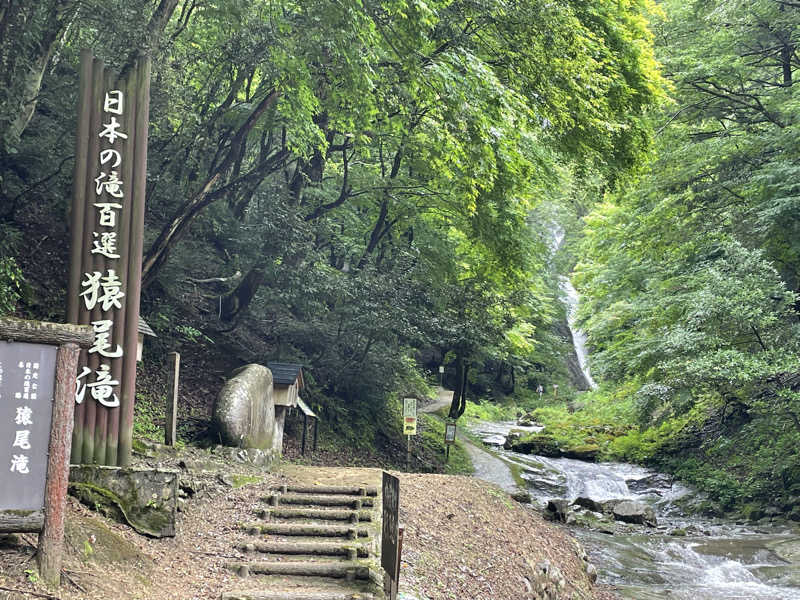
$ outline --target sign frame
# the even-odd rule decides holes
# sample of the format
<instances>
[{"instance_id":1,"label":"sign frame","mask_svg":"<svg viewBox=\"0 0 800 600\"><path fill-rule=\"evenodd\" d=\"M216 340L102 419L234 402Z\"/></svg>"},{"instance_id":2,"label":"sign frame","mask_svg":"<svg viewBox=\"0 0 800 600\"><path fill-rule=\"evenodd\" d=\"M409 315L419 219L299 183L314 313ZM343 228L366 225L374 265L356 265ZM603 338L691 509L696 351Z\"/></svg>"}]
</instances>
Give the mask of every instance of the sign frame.
<instances>
[{"instance_id":1,"label":"sign frame","mask_svg":"<svg viewBox=\"0 0 800 600\"><path fill-rule=\"evenodd\" d=\"M91 347L95 339L93 328L86 326L29 321L8 317L0 319L0 340L12 342L57 346L52 391L52 403L42 510L21 511L0 509L0 532L39 532L37 559L40 575L47 584L55 587L59 586L62 560L66 504L69 469L77 370L80 349ZM0 476L7 474L5 466L0 464Z\"/></svg>"},{"instance_id":2,"label":"sign frame","mask_svg":"<svg viewBox=\"0 0 800 600\"><path fill-rule=\"evenodd\" d=\"M417 399L412 397L403 398L403 435L410 436L417 435Z\"/></svg>"}]
</instances>

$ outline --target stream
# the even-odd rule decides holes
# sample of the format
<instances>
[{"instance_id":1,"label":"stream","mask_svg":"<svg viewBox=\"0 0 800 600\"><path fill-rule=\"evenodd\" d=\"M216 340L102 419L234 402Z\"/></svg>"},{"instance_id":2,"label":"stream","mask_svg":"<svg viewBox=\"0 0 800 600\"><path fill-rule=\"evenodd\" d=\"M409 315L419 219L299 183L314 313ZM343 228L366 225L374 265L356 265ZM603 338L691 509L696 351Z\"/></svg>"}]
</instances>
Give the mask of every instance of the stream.
<instances>
[{"instance_id":1,"label":"stream","mask_svg":"<svg viewBox=\"0 0 800 600\"><path fill-rule=\"evenodd\" d=\"M723 519L710 519L693 514L691 508L699 494L667 476L639 466L620 463L592 463L563 458L549 458L515 453L501 448L506 435L511 428L537 431L537 427L521 428L512 422L496 423L481 422L470 426L471 432L494 450L476 464L476 476L514 492L521 477L536 506L543 507L548 499L587 496L594 500L629 499L647 503L656 511L658 527L624 525L612 533L613 528L572 526L573 532L583 544L600 574L600 582L616 586L623 598L634 600L800 600L800 538L788 528L774 525L746 525Z\"/></svg>"}]
</instances>

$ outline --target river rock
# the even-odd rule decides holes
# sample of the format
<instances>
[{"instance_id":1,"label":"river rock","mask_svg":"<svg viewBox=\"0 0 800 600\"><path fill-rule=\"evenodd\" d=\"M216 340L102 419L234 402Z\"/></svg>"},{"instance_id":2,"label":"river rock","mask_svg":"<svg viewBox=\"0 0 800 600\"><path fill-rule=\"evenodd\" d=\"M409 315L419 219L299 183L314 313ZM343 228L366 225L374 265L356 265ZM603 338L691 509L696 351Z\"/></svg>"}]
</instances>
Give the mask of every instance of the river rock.
<instances>
[{"instance_id":1,"label":"river rock","mask_svg":"<svg viewBox=\"0 0 800 600\"><path fill-rule=\"evenodd\" d=\"M525 481L529 489L534 491L539 497L544 496L559 497L567 494L567 484L566 477L562 474L558 472L549 472L528 470L522 473L521 476Z\"/></svg>"},{"instance_id":2,"label":"river rock","mask_svg":"<svg viewBox=\"0 0 800 600\"><path fill-rule=\"evenodd\" d=\"M800 565L800 540L792 538L794 539L783 540L770 544L770 548L781 558L787 562L794 565Z\"/></svg>"},{"instance_id":3,"label":"river rock","mask_svg":"<svg viewBox=\"0 0 800 600\"><path fill-rule=\"evenodd\" d=\"M524 432L517 430L511 430L507 435L505 441L503 445L504 449L509 450L512 448L513 444L520 440L520 439L524 434Z\"/></svg>"},{"instance_id":4,"label":"river rock","mask_svg":"<svg viewBox=\"0 0 800 600\"><path fill-rule=\"evenodd\" d=\"M591 563L586 563L586 572L589 579L592 584L596 583L598 576L598 572L596 567Z\"/></svg>"},{"instance_id":5,"label":"river rock","mask_svg":"<svg viewBox=\"0 0 800 600\"><path fill-rule=\"evenodd\" d=\"M517 502L526 504L530 504L532 500L531 495L528 491L523 490L519 490L510 494L510 497Z\"/></svg>"},{"instance_id":6,"label":"river rock","mask_svg":"<svg viewBox=\"0 0 800 600\"><path fill-rule=\"evenodd\" d=\"M660 495L664 489L670 489L672 485L672 479L669 475L661 473L654 473L645 477L637 479L626 479L626 483L630 491L636 493L654 492Z\"/></svg>"},{"instance_id":7,"label":"river rock","mask_svg":"<svg viewBox=\"0 0 800 600\"><path fill-rule=\"evenodd\" d=\"M563 451L563 456L569 458L590 462L596 462L600 450L599 446L595 444L586 444L582 445L571 447Z\"/></svg>"},{"instance_id":8,"label":"river rock","mask_svg":"<svg viewBox=\"0 0 800 600\"><path fill-rule=\"evenodd\" d=\"M615 506L625 500L619 499L614 499L598 501L591 498L582 496L575 499L574 504L595 512L600 513L608 514L612 513Z\"/></svg>"},{"instance_id":9,"label":"river rock","mask_svg":"<svg viewBox=\"0 0 800 600\"><path fill-rule=\"evenodd\" d=\"M636 501L626 500L616 504L613 509L613 517L617 520L629 523L653 526L657 526L657 520L654 510L646 504Z\"/></svg>"},{"instance_id":10,"label":"river rock","mask_svg":"<svg viewBox=\"0 0 800 600\"><path fill-rule=\"evenodd\" d=\"M515 440L510 443L510 448L506 448L524 454L531 454L548 457L562 457L563 453L557 442L551 435L543 433L534 433L532 434Z\"/></svg>"},{"instance_id":11,"label":"river rock","mask_svg":"<svg viewBox=\"0 0 800 600\"><path fill-rule=\"evenodd\" d=\"M517 421L517 425L527 427L529 427L535 424L532 414L526 414L519 417Z\"/></svg>"},{"instance_id":12,"label":"river rock","mask_svg":"<svg viewBox=\"0 0 800 600\"><path fill-rule=\"evenodd\" d=\"M567 522L567 517L570 512L570 508L569 501L565 499L550 499L547 504L545 515L549 517L551 520L563 522Z\"/></svg>"}]
</instances>

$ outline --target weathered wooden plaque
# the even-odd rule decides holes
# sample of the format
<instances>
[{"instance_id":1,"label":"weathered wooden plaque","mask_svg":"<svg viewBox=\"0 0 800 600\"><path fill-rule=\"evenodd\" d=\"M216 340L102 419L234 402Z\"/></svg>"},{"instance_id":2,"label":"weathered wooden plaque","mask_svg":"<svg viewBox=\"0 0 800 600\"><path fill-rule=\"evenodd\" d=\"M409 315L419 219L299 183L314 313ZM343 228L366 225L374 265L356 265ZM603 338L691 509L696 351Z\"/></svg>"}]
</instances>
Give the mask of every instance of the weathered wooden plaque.
<instances>
[{"instance_id":1,"label":"weathered wooden plaque","mask_svg":"<svg viewBox=\"0 0 800 600\"><path fill-rule=\"evenodd\" d=\"M0 513L7 511L43 511L52 414L57 346L29 343L0 341Z\"/></svg>"},{"instance_id":2,"label":"weathered wooden plaque","mask_svg":"<svg viewBox=\"0 0 800 600\"><path fill-rule=\"evenodd\" d=\"M392 582L392 591L396 590L399 574L399 479L383 471L382 492L382 534L381 565Z\"/></svg>"}]
</instances>

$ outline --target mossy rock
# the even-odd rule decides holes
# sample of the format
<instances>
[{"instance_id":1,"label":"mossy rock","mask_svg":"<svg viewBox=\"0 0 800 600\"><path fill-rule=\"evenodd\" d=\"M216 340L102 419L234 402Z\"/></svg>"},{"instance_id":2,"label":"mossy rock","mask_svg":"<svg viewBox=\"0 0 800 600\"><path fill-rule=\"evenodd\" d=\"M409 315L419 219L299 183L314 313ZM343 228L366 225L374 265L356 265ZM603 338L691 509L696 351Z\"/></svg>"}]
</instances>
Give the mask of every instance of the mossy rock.
<instances>
[{"instance_id":1,"label":"mossy rock","mask_svg":"<svg viewBox=\"0 0 800 600\"><path fill-rule=\"evenodd\" d=\"M573 446L563 451L563 456L574 459L590 462L595 462L600 451L600 447L596 444L582 444L584 445Z\"/></svg>"},{"instance_id":2,"label":"mossy rock","mask_svg":"<svg viewBox=\"0 0 800 600\"><path fill-rule=\"evenodd\" d=\"M72 467L70 473L69 493L94 510L108 517L127 524L139 533L152 537L170 537L175 535L175 523L177 504L177 472L162 470L141 470L82 465Z\"/></svg>"},{"instance_id":3,"label":"mossy rock","mask_svg":"<svg viewBox=\"0 0 800 600\"><path fill-rule=\"evenodd\" d=\"M147 563L144 556L136 546L107 527L102 521L97 518L71 514L65 525L65 537L66 547L72 552L78 554L81 560L95 562L100 564L117 563L129 563L136 564L141 570Z\"/></svg>"},{"instance_id":4,"label":"mossy rock","mask_svg":"<svg viewBox=\"0 0 800 600\"><path fill-rule=\"evenodd\" d=\"M549 457L559 457L563 456L563 452L555 438L548 434L540 433L536 433L514 440L511 444L511 450L524 454L531 454Z\"/></svg>"}]
</instances>

